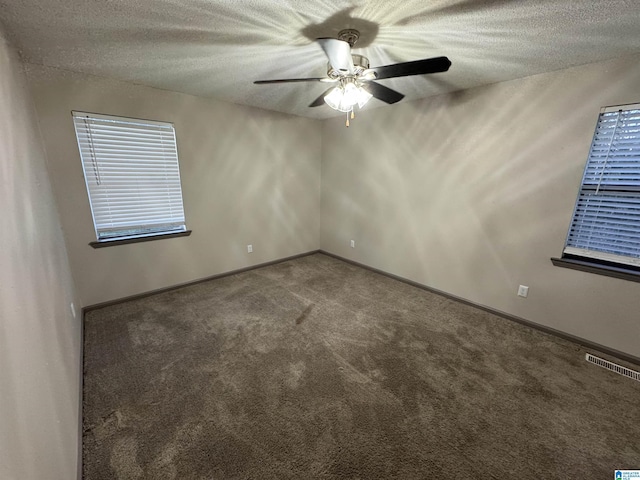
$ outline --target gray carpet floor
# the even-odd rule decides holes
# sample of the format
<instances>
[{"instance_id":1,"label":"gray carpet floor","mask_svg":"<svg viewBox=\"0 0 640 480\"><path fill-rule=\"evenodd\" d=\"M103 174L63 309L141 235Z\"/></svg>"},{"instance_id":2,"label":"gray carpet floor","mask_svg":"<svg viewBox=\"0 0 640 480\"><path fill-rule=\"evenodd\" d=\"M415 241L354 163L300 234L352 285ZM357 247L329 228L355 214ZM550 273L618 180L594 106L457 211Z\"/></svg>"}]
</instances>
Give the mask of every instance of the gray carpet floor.
<instances>
[{"instance_id":1,"label":"gray carpet floor","mask_svg":"<svg viewBox=\"0 0 640 480\"><path fill-rule=\"evenodd\" d=\"M617 468L640 468L640 384L585 362L582 347L325 255L313 255L89 312L84 321L84 479L467 479L610 479Z\"/></svg>"}]
</instances>

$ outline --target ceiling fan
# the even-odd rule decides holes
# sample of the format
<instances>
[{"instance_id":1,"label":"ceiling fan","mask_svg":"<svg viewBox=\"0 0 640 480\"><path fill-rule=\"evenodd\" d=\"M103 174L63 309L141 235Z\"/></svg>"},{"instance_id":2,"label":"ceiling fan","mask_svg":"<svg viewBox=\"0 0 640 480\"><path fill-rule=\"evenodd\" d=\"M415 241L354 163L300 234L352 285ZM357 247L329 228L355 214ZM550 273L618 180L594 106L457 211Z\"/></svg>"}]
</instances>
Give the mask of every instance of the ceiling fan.
<instances>
[{"instance_id":1,"label":"ceiling fan","mask_svg":"<svg viewBox=\"0 0 640 480\"><path fill-rule=\"evenodd\" d=\"M255 84L270 84L304 82L321 82L334 84L308 106L313 107L322 106L325 102L332 108L347 114L346 126L349 126L349 116L354 119L354 108L357 104L361 109L370 98L374 97L389 104L395 103L403 99L404 95L375 81L390 78L444 72L448 70L451 64L450 60L444 56L394 64L378 67L370 68L369 61L365 56L350 53L361 33L353 29L347 29L339 32L337 39L331 38L320 38L316 39L328 58L329 62L326 77L287 79L261 80L254 81Z\"/></svg>"}]
</instances>

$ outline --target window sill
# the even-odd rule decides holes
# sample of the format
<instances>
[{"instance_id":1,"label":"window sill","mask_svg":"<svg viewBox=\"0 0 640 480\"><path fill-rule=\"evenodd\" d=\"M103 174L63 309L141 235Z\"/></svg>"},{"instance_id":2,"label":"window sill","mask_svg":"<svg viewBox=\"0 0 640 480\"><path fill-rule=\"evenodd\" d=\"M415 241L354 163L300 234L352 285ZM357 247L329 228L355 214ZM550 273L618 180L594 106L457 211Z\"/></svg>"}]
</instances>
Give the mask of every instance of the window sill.
<instances>
[{"instance_id":1,"label":"window sill","mask_svg":"<svg viewBox=\"0 0 640 480\"><path fill-rule=\"evenodd\" d=\"M608 265L582 259L570 258L552 258L550 259L555 266L577 270L611 277L626 280L637 282L640 282L640 271L629 268L625 268L621 266Z\"/></svg>"},{"instance_id":2,"label":"window sill","mask_svg":"<svg viewBox=\"0 0 640 480\"><path fill-rule=\"evenodd\" d=\"M191 230L187 230L182 232L167 234L161 234L153 235L131 238L116 240L102 241L98 241L90 242L89 245L94 248L100 248L128 244L152 241L164 239L180 237L187 236L191 235L192 231Z\"/></svg>"}]
</instances>

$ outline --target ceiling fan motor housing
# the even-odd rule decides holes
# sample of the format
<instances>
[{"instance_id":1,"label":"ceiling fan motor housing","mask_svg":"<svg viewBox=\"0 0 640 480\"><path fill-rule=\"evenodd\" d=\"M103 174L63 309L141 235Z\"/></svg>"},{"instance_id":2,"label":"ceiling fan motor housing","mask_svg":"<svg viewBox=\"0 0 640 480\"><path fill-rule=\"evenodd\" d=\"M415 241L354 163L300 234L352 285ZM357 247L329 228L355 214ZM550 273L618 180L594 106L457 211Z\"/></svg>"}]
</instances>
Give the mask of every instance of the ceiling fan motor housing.
<instances>
[{"instance_id":1,"label":"ceiling fan motor housing","mask_svg":"<svg viewBox=\"0 0 640 480\"><path fill-rule=\"evenodd\" d=\"M361 75L364 71L369 69L370 64L368 58L362 55L352 54L352 58L354 66L354 77ZM333 68L329 62L327 68L327 74L329 78L336 79L340 78L345 76L344 72L340 72L340 71Z\"/></svg>"}]
</instances>

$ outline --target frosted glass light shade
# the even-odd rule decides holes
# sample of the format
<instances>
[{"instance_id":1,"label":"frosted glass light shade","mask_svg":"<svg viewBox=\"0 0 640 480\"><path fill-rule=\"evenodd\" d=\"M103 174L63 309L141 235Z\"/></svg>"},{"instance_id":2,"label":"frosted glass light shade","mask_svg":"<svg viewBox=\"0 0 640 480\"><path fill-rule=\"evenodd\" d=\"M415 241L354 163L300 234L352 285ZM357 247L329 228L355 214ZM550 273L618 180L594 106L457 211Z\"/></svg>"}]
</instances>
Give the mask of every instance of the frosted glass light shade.
<instances>
[{"instance_id":1,"label":"frosted glass light shade","mask_svg":"<svg viewBox=\"0 0 640 480\"><path fill-rule=\"evenodd\" d=\"M331 92L324 97L324 101L332 108L339 111L343 112L347 112L352 109L352 105L347 105L343 102L344 96L344 89L340 86L334 88Z\"/></svg>"},{"instance_id":2,"label":"frosted glass light shade","mask_svg":"<svg viewBox=\"0 0 640 480\"><path fill-rule=\"evenodd\" d=\"M343 112L350 112L356 104L361 108L365 105L372 96L372 95L354 83L348 83L336 87L324 97L325 102L333 109Z\"/></svg>"},{"instance_id":3,"label":"frosted glass light shade","mask_svg":"<svg viewBox=\"0 0 640 480\"><path fill-rule=\"evenodd\" d=\"M361 108L372 98L372 95L361 87L359 87L357 93L357 103L360 109Z\"/></svg>"}]
</instances>

